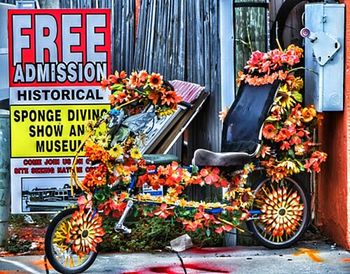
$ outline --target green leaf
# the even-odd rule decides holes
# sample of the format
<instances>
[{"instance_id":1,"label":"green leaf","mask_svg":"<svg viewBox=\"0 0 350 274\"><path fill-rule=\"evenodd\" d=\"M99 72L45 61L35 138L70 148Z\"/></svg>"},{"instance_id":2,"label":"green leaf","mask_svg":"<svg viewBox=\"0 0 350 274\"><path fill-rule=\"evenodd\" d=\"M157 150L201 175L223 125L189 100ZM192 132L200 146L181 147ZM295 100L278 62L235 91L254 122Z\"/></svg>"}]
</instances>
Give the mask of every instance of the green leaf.
<instances>
[{"instance_id":1,"label":"green leaf","mask_svg":"<svg viewBox=\"0 0 350 274\"><path fill-rule=\"evenodd\" d=\"M123 141L128 137L130 133L130 129L126 127L122 126L123 127L120 127L118 131L115 135L113 139L113 143L119 143Z\"/></svg>"},{"instance_id":2,"label":"green leaf","mask_svg":"<svg viewBox=\"0 0 350 274\"><path fill-rule=\"evenodd\" d=\"M294 151L290 149L289 151L288 149L288 155L292 157L292 158L296 158L295 157Z\"/></svg>"},{"instance_id":3,"label":"green leaf","mask_svg":"<svg viewBox=\"0 0 350 274\"><path fill-rule=\"evenodd\" d=\"M122 91L123 89L123 85L121 84L115 84L111 86L111 89L114 91Z\"/></svg>"},{"instance_id":4,"label":"green leaf","mask_svg":"<svg viewBox=\"0 0 350 274\"><path fill-rule=\"evenodd\" d=\"M134 210L133 215L134 217L138 217L139 215L139 214L138 210Z\"/></svg>"},{"instance_id":5,"label":"green leaf","mask_svg":"<svg viewBox=\"0 0 350 274\"><path fill-rule=\"evenodd\" d=\"M106 199L106 197L102 191L100 192L98 192L94 194L95 199L99 201L102 201Z\"/></svg>"},{"instance_id":6,"label":"green leaf","mask_svg":"<svg viewBox=\"0 0 350 274\"><path fill-rule=\"evenodd\" d=\"M206 230L206 233L207 237L210 237L211 233L211 231L208 227Z\"/></svg>"},{"instance_id":7,"label":"green leaf","mask_svg":"<svg viewBox=\"0 0 350 274\"><path fill-rule=\"evenodd\" d=\"M199 167L195 165L192 165L192 174L197 174L199 170Z\"/></svg>"},{"instance_id":8,"label":"green leaf","mask_svg":"<svg viewBox=\"0 0 350 274\"><path fill-rule=\"evenodd\" d=\"M303 99L302 94L298 92L294 92L296 93L293 93L293 96L296 101L300 103L302 103Z\"/></svg>"}]
</instances>

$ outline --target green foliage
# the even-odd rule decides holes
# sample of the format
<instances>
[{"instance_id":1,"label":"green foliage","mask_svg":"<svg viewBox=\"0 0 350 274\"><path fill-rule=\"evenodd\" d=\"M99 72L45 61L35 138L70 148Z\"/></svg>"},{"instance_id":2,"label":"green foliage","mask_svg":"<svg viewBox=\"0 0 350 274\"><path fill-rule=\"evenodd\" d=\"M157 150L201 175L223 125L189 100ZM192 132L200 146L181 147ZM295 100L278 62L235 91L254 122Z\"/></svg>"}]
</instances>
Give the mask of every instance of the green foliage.
<instances>
[{"instance_id":1,"label":"green foliage","mask_svg":"<svg viewBox=\"0 0 350 274\"><path fill-rule=\"evenodd\" d=\"M223 240L223 236L215 233L209 233L204 230L197 230L194 232L187 232L182 229L182 224L169 220L158 218L141 217L134 222L130 222L125 225L132 229L131 234L116 233L113 229L114 221L109 219L105 221L104 229L109 232L109 233L104 236L104 240L100 247L103 251L118 251L125 252L146 251L150 251L159 249L163 249L167 246L170 246L170 241L184 234L188 233L195 245L203 247L206 246L222 246Z\"/></svg>"},{"instance_id":2,"label":"green foliage","mask_svg":"<svg viewBox=\"0 0 350 274\"><path fill-rule=\"evenodd\" d=\"M11 253L23 253L29 251L31 246L31 242L27 240L21 239L17 236L19 235L14 235L12 236L11 236L6 245L5 250Z\"/></svg>"},{"instance_id":3,"label":"green foliage","mask_svg":"<svg viewBox=\"0 0 350 274\"><path fill-rule=\"evenodd\" d=\"M53 214L32 214L28 215L30 216L34 223L32 224L37 225L37 227L47 227L53 217ZM25 216L27 215L19 214L11 214L10 217L9 222L12 227L16 228L18 227L19 228L28 226L28 224L25 220Z\"/></svg>"}]
</instances>

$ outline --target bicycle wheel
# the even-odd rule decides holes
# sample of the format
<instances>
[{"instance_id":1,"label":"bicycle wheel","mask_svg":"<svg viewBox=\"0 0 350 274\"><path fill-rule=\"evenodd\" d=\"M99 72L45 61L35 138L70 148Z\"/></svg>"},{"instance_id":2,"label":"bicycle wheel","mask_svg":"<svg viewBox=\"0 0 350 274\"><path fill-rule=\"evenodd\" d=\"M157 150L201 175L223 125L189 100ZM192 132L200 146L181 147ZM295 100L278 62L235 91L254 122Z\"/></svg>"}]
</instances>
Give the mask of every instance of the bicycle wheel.
<instances>
[{"instance_id":1,"label":"bicycle wheel","mask_svg":"<svg viewBox=\"0 0 350 274\"><path fill-rule=\"evenodd\" d=\"M55 270L61 273L65 273L69 274L80 273L88 269L92 264L95 260L97 256L97 252L90 251L87 255L79 256L74 252L70 243L67 243L67 238L72 228L69 222L74 212L79 210L76 208L69 208L59 213L52 221L49 225L45 237L45 252L48 260L52 266Z\"/></svg>"},{"instance_id":2,"label":"bicycle wheel","mask_svg":"<svg viewBox=\"0 0 350 274\"><path fill-rule=\"evenodd\" d=\"M273 182L268 178L259 183L255 189L255 198L253 206L253 210L257 210L261 213L252 216L251 220L247 221L247 226L255 235L261 244L269 248L275 249L280 248L286 248L298 241L305 231L309 223L310 217L310 208L309 201L303 188L294 180L288 177L280 182Z\"/></svg>"}]
</instances>

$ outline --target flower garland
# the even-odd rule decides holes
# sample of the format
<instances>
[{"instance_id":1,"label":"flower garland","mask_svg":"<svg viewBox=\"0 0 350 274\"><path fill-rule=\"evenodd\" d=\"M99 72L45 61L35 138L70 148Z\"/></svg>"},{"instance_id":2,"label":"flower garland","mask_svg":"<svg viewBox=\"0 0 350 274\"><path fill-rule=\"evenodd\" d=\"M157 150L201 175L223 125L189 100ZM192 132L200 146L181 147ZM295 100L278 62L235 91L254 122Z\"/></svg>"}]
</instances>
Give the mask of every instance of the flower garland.
<instances>
[{"instance_id":1,"label":"flower garland","mask_svg":"<svg viewBox=\"0 0 350 274\"><path fill-rule=\"evenodd\" d=\"M239 81L243 81L252 85L261 85L274 82L276 79L283 80L280 87L269 117L266 120L263 129L263 144L259 156L262 166L265 167L267 175L274 181L279 181L288 176L305 171L312 172L310 171L320 172L320 164L326 160L327 154L316 149L319 145L313 142L313 133L318 121L321 117L316 112L313 105L302 107L303 98L301 92L303 85L303 78L295 76L293 66L299 63L303 53L301 48L291 45L284 51L277 49L264 53L258 51L253 53L245 68L249 72L246 74L240 72ZM264 75L253 75L257 72Z\"/></svg>"}]
</instances>

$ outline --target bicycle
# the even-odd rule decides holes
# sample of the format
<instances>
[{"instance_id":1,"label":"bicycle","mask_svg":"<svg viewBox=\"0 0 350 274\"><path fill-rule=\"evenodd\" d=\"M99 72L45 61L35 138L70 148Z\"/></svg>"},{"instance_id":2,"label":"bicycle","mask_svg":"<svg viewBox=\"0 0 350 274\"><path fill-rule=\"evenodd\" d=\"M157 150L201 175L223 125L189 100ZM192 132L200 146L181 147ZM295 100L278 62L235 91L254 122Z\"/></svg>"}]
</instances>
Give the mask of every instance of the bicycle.
<instances>
[{"instance_id":1,"label":"bicycle","mask_svg":"<svg viewBox=\"0 0 350 274\"><path fill-rule=\"evenodd\" d=\"M102 240L104 233L102 226L104 214L118 219L114 227L115 232L130 233L124 222L135 204L153 208L152 215L164 218L176 215L183 223L186 229L193 230L200 228L212 229L219 233L237 228L242 221L246 221L248 227L263 245L270 248L283 248L291 246L303 235L310 221L310 203L308 195L300 184L286 174L281 179L279 174L273 173L270 161L259 161L256 157L263 149L261 142L266 125L266 120L275 110L271 109L278 93L283 88L281 79L275 79L261 85L241 84L235 101L228 112L223 124L222 152L218 153L202 149L195 150L192 166L179 166L177 156L167 155L142 155L135 145L143 137L143 131L154 117L165 111L170 111L181 101L174 93L169 94L171 104L160 104L161 96L173 91L168 85L157 98L153 88L147 84L127 101L121 101L95 124L82 143L80 150L85 144L85 154L97 167L80 182L76 168L78 153L74 160L72 170L73 183L87 194L80 197L77 207L64 210L53 219L48 228L45 239L45 253L52 266L58 271L64 273L81 273L92 265L97 255L97 246ZM180 196L185 187L192 184L226 187L225 201L221 203L187 201ZM145 183L156 189L161 185L168 187L167 194L158 198L140 193L140 189ZM268 176L250 189L246 184L249 174L257 170L265 171ZM114 97L128 97L122 92L127 92L119 86L126 76L117 74L117 79L111 79L105 85L115 87ZM307 164L309 169L325 160L325 156ZM110 154L106 154L98 144L105 143ZM102 136L110 136L110 141L102 140ZM140 71L137 79L145 79ZM160 103L150 106L149 101ZM108 135L95 133L102 130ZM134 109L142 109L135 114ZM301 138L309 138L306 133ZM189 214L191 219L186 219Z\"/></svg>"}]
</instances>

